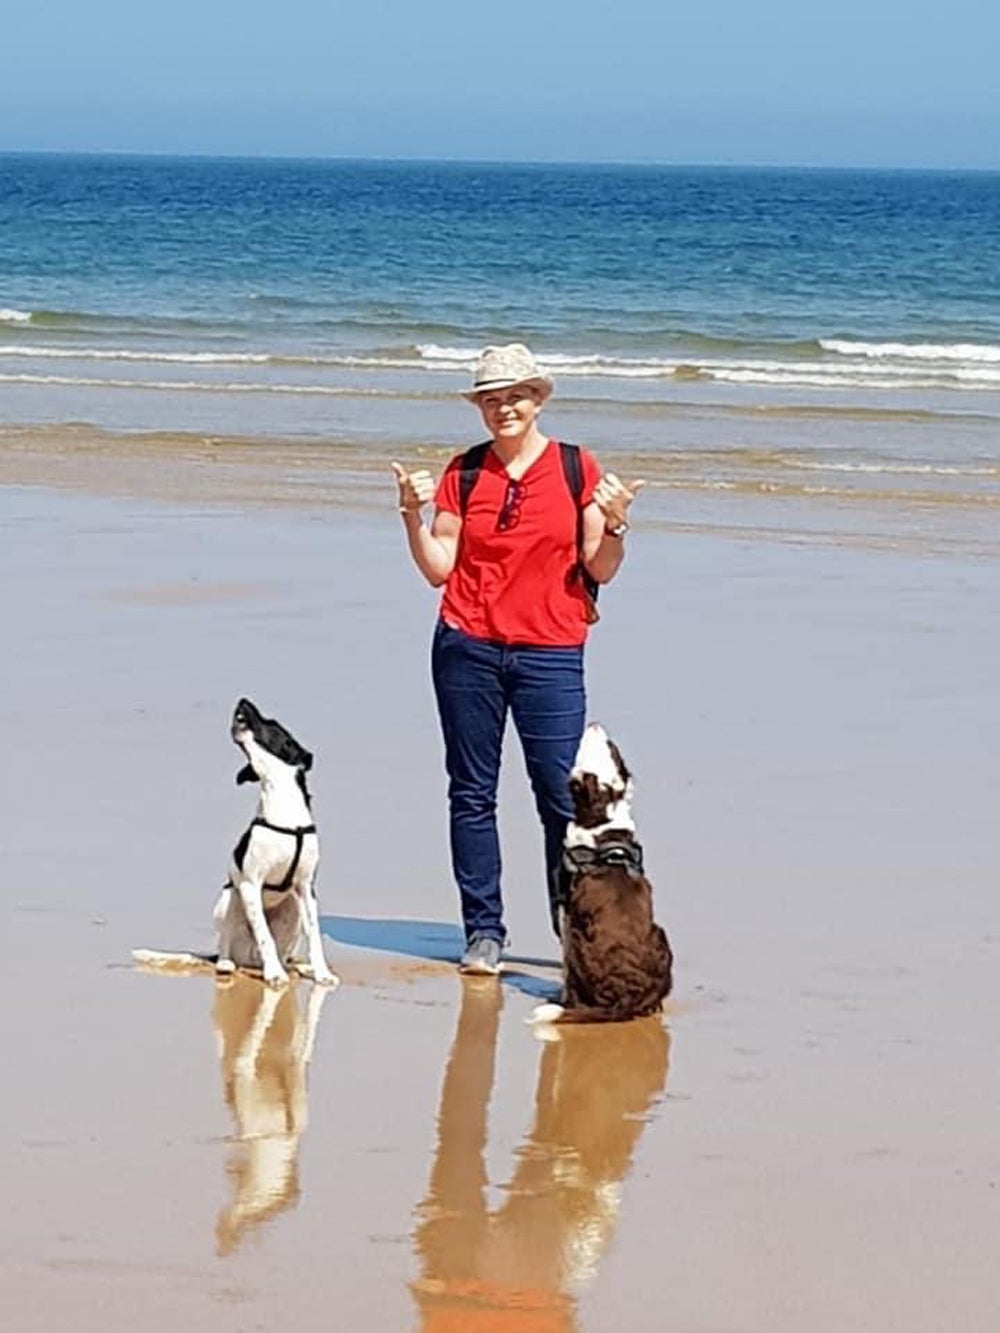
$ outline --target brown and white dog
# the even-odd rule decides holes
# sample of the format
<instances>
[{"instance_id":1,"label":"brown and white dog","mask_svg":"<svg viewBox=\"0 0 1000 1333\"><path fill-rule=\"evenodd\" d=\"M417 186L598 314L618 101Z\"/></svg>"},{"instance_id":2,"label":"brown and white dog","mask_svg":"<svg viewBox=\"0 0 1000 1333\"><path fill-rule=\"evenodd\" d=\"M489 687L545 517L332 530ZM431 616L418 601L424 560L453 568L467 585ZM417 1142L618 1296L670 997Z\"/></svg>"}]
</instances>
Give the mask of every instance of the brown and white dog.
<instances>
[{"instance_id":1,"label":"brown and white dog","mask_svg":"<svg viewBox=\"0 0 1000 1333\"><path fill-rule=\"evenodd\" d=\"M228 881L216 903L214 918L219 931L217 973L228 974L239 968L260 969L268 985L284 985L288 980L287 968L302 933L307 938L309 973L319 984L334 985L338 980L327 964L323 950L314 882L319 858L319 846L306 779L313 757L278 721L263 717L252 701L242 697L234 710L230 733L249 761L237 775L237 783L260 782L260 793L256 815L234 850Z\"/></svg>"},{"instance_id":2,"label":"brown and white dog","mask_svg":"<svg viewBox=\"0 0 1000 1333\"><path fill-rule=\"evenodd\" d=\"M625 1021L658 1012L672 985L672 952L665 932L653 919L652 887L644 872L642 854L631 813L632 779L620 752L596 722L585 729L569 780L576 813L567 828L564 843L564 899L560 909L564 975L562 1003L537 1005L531 1021L573 1023Z\"/></svg>"}]
</instances>

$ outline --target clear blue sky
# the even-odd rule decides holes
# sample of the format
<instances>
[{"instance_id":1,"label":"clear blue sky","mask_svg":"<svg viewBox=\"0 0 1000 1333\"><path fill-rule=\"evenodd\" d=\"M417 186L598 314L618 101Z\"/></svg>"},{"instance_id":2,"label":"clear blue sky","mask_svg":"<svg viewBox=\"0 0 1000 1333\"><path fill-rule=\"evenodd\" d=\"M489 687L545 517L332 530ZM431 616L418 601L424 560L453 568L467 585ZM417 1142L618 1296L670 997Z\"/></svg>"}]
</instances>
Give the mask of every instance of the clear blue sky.
<instances>
[{"instance_id":1,"label":"clear blue sky","mask_svg":"<svg viewBox=\"0 0 1000 1333\"><path fill-rule=\"evenodd\" d=\"M386 0L34 0L9 7L3 21L3 78L0 84L0 150L112 151L327 156L969 167L1000 168L1000 0L756 0L504 0L425 0L420 4Z\"/></svg>"}]
</instances>

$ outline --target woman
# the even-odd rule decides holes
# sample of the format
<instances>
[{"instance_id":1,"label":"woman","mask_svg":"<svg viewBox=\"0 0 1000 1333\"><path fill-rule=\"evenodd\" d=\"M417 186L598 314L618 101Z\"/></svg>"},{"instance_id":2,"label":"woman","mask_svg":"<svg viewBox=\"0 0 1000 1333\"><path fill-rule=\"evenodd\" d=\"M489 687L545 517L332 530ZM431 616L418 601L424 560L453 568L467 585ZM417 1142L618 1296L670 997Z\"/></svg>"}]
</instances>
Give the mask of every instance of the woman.
<instances>
[{"instance_id":1,"label":"woman","mask_svg":"<svg viewBox=\"0 0 1000 1333\"><path fill-rule=\"evenodd\" d=\"M522 344L486 348L475 366L473 389L464 396L478 407L489 434L489 444L453 458L436 487L428 471L410 472L393 463L408 546L418 570L432 586L445 588L432 648L432 674L446 750L452 863L459 890L467 946L459 967L466 972L496 974L506 939L500 883L501 865L496 808L502 741L508 710L519 735L543 830L550 911L557 929L562 841L572 810L567 781L585 722L583 648L593 607L587 584L610 582L622 563L629 505L642 482L627 487L612 474L603 475L591 453L561 446L540 430L539 414L554 385ZM435 508L430 527L424 524L421 511L433 499Z\"/></svg>"}]
</instances>

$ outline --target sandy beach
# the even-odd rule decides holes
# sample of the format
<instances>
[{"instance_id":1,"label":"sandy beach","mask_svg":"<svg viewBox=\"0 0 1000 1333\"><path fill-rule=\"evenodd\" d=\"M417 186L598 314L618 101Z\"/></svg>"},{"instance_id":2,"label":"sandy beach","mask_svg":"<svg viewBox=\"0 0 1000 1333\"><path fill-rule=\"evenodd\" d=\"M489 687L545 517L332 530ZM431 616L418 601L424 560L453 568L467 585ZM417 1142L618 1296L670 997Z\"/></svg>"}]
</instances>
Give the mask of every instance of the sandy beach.
<instances>
[{"instance_id":1,"label":"sandy beach","mask_svg":"<svg viewBox=\"0 0 1000 1333\"><path fill-rule=\"evenodd\" d=\"M0 436L4 760L0 785L5 876L6 1093L0 1105L8 1204L0 1221L4 1326L16 1333L258 1329L278 1324L367 1331L590 1333L993 1333L998 1311L993 1257L1000 1228L1000 1069L996 1056L1000 552L992 509L854 506L687 491L664 473L643 497L623 576L605 596L589 652L590 713L616 736L637 778L636 812L662 920L676 948L676 991L663 1020L539 1041L523 1021L558 979L541 890L541 846L516 747L507 762L501 803L512 962L503 984L463 983L455 973L457 903L448 870L443 767L427 667L435 600L407 564L382 456L300 447L270 456L240 441L192 444L39 428ZM252 806L226 724L241 693L284 721L316 755L313 785L323 850L319 888L328 956L344 983L325 997L302 982L278 997L248 979L220 991L208 975L154 975L130 964L132 948L210 950L212 900ZM249 1071L239 1057L251 1030L267 1032L260 1061Z\"/></svg>"}]
</instances>

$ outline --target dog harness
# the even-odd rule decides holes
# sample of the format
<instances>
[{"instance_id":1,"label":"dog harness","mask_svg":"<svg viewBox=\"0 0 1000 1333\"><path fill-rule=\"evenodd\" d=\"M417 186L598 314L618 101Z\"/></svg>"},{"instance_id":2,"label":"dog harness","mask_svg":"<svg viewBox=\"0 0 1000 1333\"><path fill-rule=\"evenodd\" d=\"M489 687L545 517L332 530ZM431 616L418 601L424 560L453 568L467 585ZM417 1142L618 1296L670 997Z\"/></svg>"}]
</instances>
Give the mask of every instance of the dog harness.
<instances>
[{"instance_id":1,"label":"dog harness","mask_svg":"<svg viewBox=\"0 0 1000 1333\"><path fill-rule=\"evenodd\" d=\"M563 848L563 868L572 876L586 873L598 867L624 867L630 875L637 877L642 876L644 872L642 845L635 841L622 840L605 842L595 847L579 845Z\"/></svg>"},{"instance_id":2,"label":"dog harness","mask_svg":"<svg viewBox=\"0 0 1000 1333\"><path fill-rule=\"evenodd\" d=\"M315 824L293 827L278 826L260 817L255 817L234 850L234 860L238 868L242 870L244 857L255 825L295 839L295 848L291 862L285 876L279 884L264 883L262 887L281 892L290 888L300 860L305 835L314 834L317 830Z\"/></svg>"}]
</instances>

